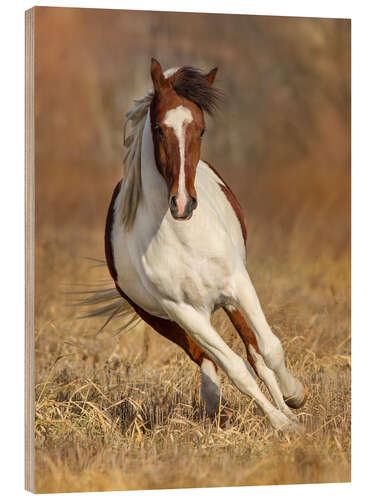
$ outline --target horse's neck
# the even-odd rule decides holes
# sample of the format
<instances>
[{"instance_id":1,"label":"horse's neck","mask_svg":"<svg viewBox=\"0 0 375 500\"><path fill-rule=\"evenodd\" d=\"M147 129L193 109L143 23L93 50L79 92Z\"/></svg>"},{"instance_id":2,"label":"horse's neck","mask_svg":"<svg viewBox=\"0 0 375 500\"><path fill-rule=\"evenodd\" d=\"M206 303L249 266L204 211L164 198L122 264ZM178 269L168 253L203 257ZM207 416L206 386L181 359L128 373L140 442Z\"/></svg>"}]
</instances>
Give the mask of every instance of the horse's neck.
<instances>
[{"instance_id":1,"label":"horse's neck","mask_svg":"<svg viewBox=\"0 0 375 500\"><path fill-rule=\"evenodd\" d=\"M166 184L158 170L155 159L154 148L151 131L150 116L150 112L148 112L143 132L142 141L141 164L142 198L142 202L147 211L150 211L151 214L155 216L162 216L168 209L168 193Z\"/></svg>"}]
</instances>

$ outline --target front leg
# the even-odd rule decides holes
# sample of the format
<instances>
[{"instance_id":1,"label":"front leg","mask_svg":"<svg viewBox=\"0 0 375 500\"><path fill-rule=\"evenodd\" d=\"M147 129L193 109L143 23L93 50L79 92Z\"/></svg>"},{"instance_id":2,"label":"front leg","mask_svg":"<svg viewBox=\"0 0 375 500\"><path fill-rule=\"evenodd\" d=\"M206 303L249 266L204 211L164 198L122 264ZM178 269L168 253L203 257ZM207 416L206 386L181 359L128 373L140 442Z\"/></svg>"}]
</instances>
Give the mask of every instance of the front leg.
<instances>
[{"instance_id":1,"label":"front leg","mask_svg":"<svg viewBox=\"0 0 375 500\"><path fill-rule=\"evenodd\" d=\"M265 383L276 406L278 408L290 418L296 420L296 416L291 411L286 404L273 371L267 367L261 354L254 333L249 327L239 310L231 306L226 306L224 308L233 325L239 334L244 344L247 354L248 361L260 379Z\"/></svg>"},{"instance_id":2,"label":"front leg","mask_svg":"<svg viewBox=\"0 0 375 500\"><path fill-rule=\"evenodd\" d=\"M261 391L249 370L247 363L239 356L230 349L221 337L212 326L210 320L210 314L206 311L197 311L191 306L184 303L179 304L168 302L164 306L171 319L176 322L189 333L189 335L206 353L227 375L238 389L244 394L254 399L264 412L271 422L274 428L279 429L293 428L295 425L287 416L277 409L271 404Z\"/></svg>"},{"instance_id":3,"label":"front leg","mask_svg":"<svg viewBox=\"0 0 375 500\"><path fill-rule=\"evenodd\" d=\"M284 352L280 341L273 333L266 320L254 288L246 270L244 270L239 276L236 282L237 292L237 299L238 305L242 310L246 319L253 329L260 352L268 368L274 371L279 381L280 386L285 402L292 408L300 408L305 402L307 398L307 390L288 370L285 365Z\"/></svg>"}]
</instances>

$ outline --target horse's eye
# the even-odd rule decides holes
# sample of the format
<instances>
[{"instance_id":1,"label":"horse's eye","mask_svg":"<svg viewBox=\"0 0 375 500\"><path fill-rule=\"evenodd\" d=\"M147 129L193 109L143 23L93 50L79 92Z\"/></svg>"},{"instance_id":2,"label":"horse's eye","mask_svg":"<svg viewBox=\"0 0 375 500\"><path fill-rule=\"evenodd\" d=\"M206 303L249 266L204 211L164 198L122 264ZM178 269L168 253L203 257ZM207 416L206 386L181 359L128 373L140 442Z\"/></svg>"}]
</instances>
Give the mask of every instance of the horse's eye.
<instances>
[{"instance_id":1,"label":"horse's eye","mask_svg":"<svg viewBox=\"0 0 375 500\"><path fill-rule=\"evenodd\" d=\"M164 132L161 126L160 125L156 125L155 128L155 129L157 133L160 137L164 137Z\"/></svg>"},{"instance_id":2,"label":"horse's eye","mask_svg":"<svg viewBox=\"0 0 375 500\"><path fill-rule=\"evenodd\" d=\"M204 135L205 131L205 129L202 129L200 136L202 137Z\"/></svg>"}]
</instances>

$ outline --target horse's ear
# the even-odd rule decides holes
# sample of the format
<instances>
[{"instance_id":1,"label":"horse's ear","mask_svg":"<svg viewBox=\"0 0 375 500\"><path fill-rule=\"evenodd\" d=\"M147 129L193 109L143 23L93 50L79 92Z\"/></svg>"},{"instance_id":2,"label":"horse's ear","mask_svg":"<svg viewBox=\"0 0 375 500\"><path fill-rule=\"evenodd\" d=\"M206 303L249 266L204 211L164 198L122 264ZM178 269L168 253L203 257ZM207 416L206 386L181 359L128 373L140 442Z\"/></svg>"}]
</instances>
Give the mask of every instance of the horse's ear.
<instances>
[{"instance_id":1,"label":"horse's ear","mask_svg":"<svg viewBox=\"0 0 375 500\"><path fill-rule=\"evenodd\" d=\"M211 86L213 85L218 69L216 66L214 69L213 69L204 77L207 83Z\"/></svg>"},{"instance_id":2,"label":"horse's ear","mask_svg":"<svg viewBox=\"0 0 375 500\"><path fill-rule=\"evenodd\" d=\"M159 92L166 89L170 87L170 84L163 74L162 68L159 62L154 58L151 59L151 64L150 71L155 91Z\"/></svg>"}]
</instances>

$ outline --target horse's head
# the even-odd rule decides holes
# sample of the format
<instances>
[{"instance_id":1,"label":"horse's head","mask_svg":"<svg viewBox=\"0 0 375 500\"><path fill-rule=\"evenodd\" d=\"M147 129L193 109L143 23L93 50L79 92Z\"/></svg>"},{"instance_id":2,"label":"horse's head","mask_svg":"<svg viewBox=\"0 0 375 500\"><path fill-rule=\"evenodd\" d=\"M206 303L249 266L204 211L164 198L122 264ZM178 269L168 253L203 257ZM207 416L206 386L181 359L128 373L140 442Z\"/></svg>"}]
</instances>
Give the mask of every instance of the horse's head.
<instances>
[{"instance_id":1,"label":"horse's head","mask_svg":"<svg viewBox=\"0 0 375 500\"><path fill-rule=\"evenodd\" d=\"M205 75L194 69L184 67L178 70L169 77L164 75L159 62L152 58L151 65L151 75L154 87L154 96L150 108L151 127L153 140L156 164L160 173L166 182L168 190L168 200L172 216L178 220L188 220L197 206L197 194L194 186L196 170L200 156L201 141L205 130L205 125L203 109L211 113L215 105L218 92L212 87L217 71L217 67Z\"/></svg>"}]
</instances>

